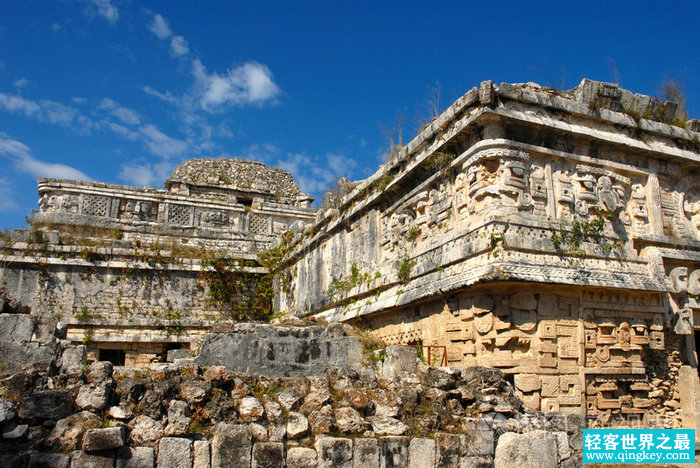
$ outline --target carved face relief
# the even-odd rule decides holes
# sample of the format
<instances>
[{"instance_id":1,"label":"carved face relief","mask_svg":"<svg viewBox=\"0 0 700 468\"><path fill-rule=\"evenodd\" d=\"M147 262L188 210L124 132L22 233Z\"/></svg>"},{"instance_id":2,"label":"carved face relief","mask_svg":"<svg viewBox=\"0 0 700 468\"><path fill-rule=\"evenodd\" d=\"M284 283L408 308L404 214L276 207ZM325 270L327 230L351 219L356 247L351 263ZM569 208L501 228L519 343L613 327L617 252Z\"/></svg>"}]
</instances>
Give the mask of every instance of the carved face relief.
<instances>
[{"instance_id":1,"label":"carved face relief","mask_svg":"<svg viewBox=\"0 0 700 468\"><path fill-rule=\"evenodd\" d=\"M640 184L634 184L632 187L631 200L632 198L632 212L635 217L640 218L648 218L648 213L646 205L646 193L644 187Z\"/></svg>"},{"instance_id":2,"label":"carved face relief","mask_svg":"<svg viewBox=\"0 0 700 468\"><path fill-rule=\"evenodd\" d=\"M47 211L59 211L61 206L61 201L60 203L61 196L54 195L50 195L46 203Z\"/></svg>"},{"instance_id":3,"label":"carved face relief","mask_svg":"<svg viewBox=\"0 0 700 468\"><path fill-rule=\"evenodd\" d=\"M506 161L504 164L504 184L516 188L525 189L527 185L527 178L524 164L520 161Z\"/></svg>"},{"instance_id":4,"label":"carved face relief","mask_svg":"<svg viewBox=\"0 0 700 468\"><path fill-rule=\"evenodd\" d=\"M590 174L579 175L576 179L577 183L576 199L580 200L590 201L594 202L597 198L595 193L596 185L596 180L594 176Z\"/></svg>"},{"instance_id":5,"label":"carved face relief","mask_svg":"<svg viewBox=\"0 0 700 468\"><path fill-rule=\"evenodd\" d=\"M217 226L228 224L229 220L229 217L227 213L222 211L210 211L204 216L204 220L205 224Z\"/></svg>"},{"instance_id":6,"label":"carved face relief","mask_svg":"<svg viewBox=\"0 0 700 468\"><path fill-rule=\"evenodd\" d=\"M613 187L611 179L607 176L601 176L598 181L596 190L597 190L599 202L602 206L604 210L611 213L615 213L622 208L621 200L619 194Z\"/></svg>"},{"instance_id":7,"label":"carved face relief","mask_svg":"<svg viewBox=\"0 0 700 468\"><path fill-rule=\"evenodd\" d=\"M687 292L688 286L688 272L687 267L677 267L672 269L669 275L669 280L671 284L672 290L677 293L682 293Z\"/></svg>"},{"instance_id":8,"label":"carved face relief","mask_svg":"<svg viewBox=\"0 0 700 468\"><path fill-rule=\"evenodd\" d=\"M151 202L145 201L140 201L142 202L137 202L136 207L136 211L140 218L143 219L147 217L150 213L152 205Z\"/></svg>"},{"instance_id":9,"label":"carved face relief","mask_svg":"<svg viewBox=\"0 0 700 468\"><path fill-rule=\"evenodd\" d=\"M695 188L688 191L685 196L683 202L683 214L685 219L689 220L695 237L700 237L700 188Z\"/></svg>"},{"instance_id":10,"label":"carved face relief","mask_svg":"<svg viewBox=\"0 0 700 468\"><path fill-rule=\"evenodd\" d=\"M139 221L149 220L153 218L152 212L154 208L154 204L150 201L136 200L122 200L120 208L121 216L123 218Z\"/></svg>"},{"instance_id":11,"label":"carved face relief","mask_svg":"<svg viewBox=\"0 0 700 468\"><path fill-rule=\"evenodd\" d=\"M467 199L466 195L466 191L468 184L467 179L467 175L463 173L459 173L455 179L455 195L458 209L466 205L466 201Z\"/></svg>"},{"instance_id":12,"label":"carved face relief","mask_svg":"<svg viewBox=\"0 0 700 468\"><path fill-rule=\"evenodd\" d=\"M532 198L537 199L546 200L547 196L547 191L545 183L545 172L543 167L539 166L534 166L530 178Z\"/></svg>"},{"instance_id":13,"label":"carved face relief","mask_svg":"<svg viewBox=\"0 0 700 468\"><path fill-rule=\"evenodd\" d=\"M69 213L77 213L79 204L77 196L67 195L51 195L45 203L46 211L55 211Z\"/></svg>"},{"instance_id":14,"label":"carved face relief","mask_svg":"<svg viewBox=\"0 0 700 468\"><path fill-rule=\"evenodd\" d=\"M558 173L556 178L558 182L557 189L557 197L559 202L563 204L572 204L574 201L573 185L569 176L565 173Z\"/></svg>"}]
</instances>

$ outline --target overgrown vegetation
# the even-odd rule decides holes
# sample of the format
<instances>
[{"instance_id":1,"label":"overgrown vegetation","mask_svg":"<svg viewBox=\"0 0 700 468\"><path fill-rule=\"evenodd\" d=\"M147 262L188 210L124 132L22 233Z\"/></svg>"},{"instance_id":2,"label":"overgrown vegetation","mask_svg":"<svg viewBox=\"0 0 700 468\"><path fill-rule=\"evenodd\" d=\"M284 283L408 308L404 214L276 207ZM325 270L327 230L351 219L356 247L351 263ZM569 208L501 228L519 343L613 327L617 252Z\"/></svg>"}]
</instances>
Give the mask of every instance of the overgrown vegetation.
<instances>
[{"instance_id":1,"label":"overgrown vegetation","mask_svg":"<svg viewBox=\"0 0 700 468\"><path fill-rule=\"evenodd\" d=\"M260 275L246 270L246 267L254 267L258 265L254 261L228 257L224 252L217 254L211 253L202 260L203 271L202 276L208 286L208 292L210 304L218 307L229 314L233 320L267 320L272 313L271 307L272 285L271 275Z\"/></svg>"},{"instance_id":2,"label":"overgrown vegetation","mask_svg":"<svg viewBox=\"0 0 700 468\"><path fill-rule=\"evenodd\" d=\"M88 328L84 333L84 334L81 341L82 341L83 344L88 345L92 340L93 334L92 329Z\"/></svg>"},{"instance_id":3,"label":"overgrown vegetation","mask_svg":"<svg viewBox=\"0 0 700 468\"><path fill-rule=\"evenodd\" d=\"M674 125L685 128L688 117L687 110L687 104L685 92L682 85L678 80L671 79L662 83L662 94L664 99L668 101L675 102L678 106L676 110L675 115L671 123Z\"/></svg>"},{"instance_id":4,"label":"overgrown vegetation","mask_svg":"<svg viewBox=\"0 0 700 468\"><path fill-rule=\"evenodd\" d=\"M332 280L328 288L327 293L330 297L332 301L343 298L350 290L364 283L369 286L372 280L381 276L381 275L378 271L373 275L368 272L362 272L354 262L351 266L350 275L346 277Z\"/></svg>"},{"instance_id":5,"label":"overgrown vegetation","mask_svg":"<svg viewBox=\"0 0 700 468\"><path fill-rule=\"evenodd\" d=\"M492 250L489 254L489 256L493 256L495 258L499 258L502 254L504 250L508 249L505 238L505 232L492 232L489 236L489 243Z\"/></svg>"},{"instance_id":6,"label":"overgrown vegetation","mask_svg":"<svg viewBox=\"0 0 700 468\"><path fill-rule=\"evenodd\" d=\"M374 188L379 192L383 192L394 179L395 178L394 174L388 173L382 177L373 182Z\"/></svg>"},{"instance_id":7,"label":"overgrown vegetation","mask_svg":"<svg viewBox=\"0 0 700 468\"><path fill-rule=\"evenodd\" d=\"M181 315L181 311L174 309L172 304L170 300L166 298L167 304L163 318L169 322L163 328L167 335L178 335L182 332L182 328L179 322Z\"/></svg>"},{"instance_id":8,"label":"overgrown vegetation","mask_svg":"<svg viewBox=\"0 0 700 468\"><path fill-rule=\"evenodd\" d=\"M427 158L425 164L425 168L432 172L442 172L450 168L452 161L456 158L456 154L448 152L435 152Z\"/></svg>"},{"instance_id":9,"label":"overgrown vegetation","mask_svg":"<svg viewBox=\"0 0 700 468\"><path fill-rule=\"evenodd\" d=\"M284 388L279 382L274 380L268 381L258 380L255 384L251 389L251 394L259 400L263 400L263 397L267 396L268 397L275 398L277 394L281 392Z\"/></svg>"},{"instance_id":10,"label":"overgrown vegetation","mask_svg":"<svg viewBox=\"0 0 700 468\"><path fill-rule=\"evenodd\" d=\"M80 256L85 260L91 263L95 263L107 260L107 256L104 254L98 252L96 249L85 248L81 250Z\"/></svg>"},{"instance_id":11,"label":"overgrown vegetation","mask_svg":"<svg viewBox=\"0 0 700 468\"><path fill-rule=\"evenodd\" d=\"M398 270L397 275L400 283L405 284L410 281L411 272L416 263L415 261L411 260L406 256L404 256Z\"/></svg>"},{"instance_id":12,"label":"overgrown vegetation","mask_svg":"<svg viewBox=\"0 0 700 468\"><path fill-rule=\"evenodd\" d=\"M207 254L202 260L202 277L208 286L208 291L210 303L228 313L235 320L259 320L268 321L275 315L272 308L273 286L273 277L278 267L293 247L291 243L293 236L292 232L287 232L278 246L258 255L258 261L230 257L224 252ZM282 291L290 291L291 275L287 272L279 272ZM268 271L264 274L248 271L247 268L260 266L266 267Z\"/></svg>"},{"instance_id":13,"label":"overgrown vegetation","mask_svg":"<svg viewBox=\"0 0 700 468\"><path fill-rule=\"evenodd\" d=\"M574 218L570 225L561 222L558 227L551 227L552 235L551 240L556 250L569 257L569 266L575 265L586 257L587 253L583 246L584 242L597 242L602 246L606 254L610 253L614 250L621 247L621 241L612 243L605 240L603 236L606 220L612 220L612 213L604 213L596 207L595 216L588 220L577 217Z\"/></svg>"},{"instance_id":14,"label":"overgrown vegetation","mask_svg":"<svg viewBox=\"0 0 700 468\"><path fill-rule=\"evenodd\" d=\"M347 329L347 333L351 336L358 338L363 348L362 366L367 367L375 367L378 363L383 362L386 356L386 344L381 340L373 336L371 328L364 329L352 327Z\"/></svg>"},{"instance_id":15,"label":"overgrown vegetation","mask_svg":"<svg viewBox=\"0 0 700 468\"><path fill-rule=\"evenodd\" d=\"M82 322L90 320L92 318L92 314L88 310L87 306L83 305L79 310L79 311L74 314L74 318L79 321Z\"/></svg>"}]
</instances>

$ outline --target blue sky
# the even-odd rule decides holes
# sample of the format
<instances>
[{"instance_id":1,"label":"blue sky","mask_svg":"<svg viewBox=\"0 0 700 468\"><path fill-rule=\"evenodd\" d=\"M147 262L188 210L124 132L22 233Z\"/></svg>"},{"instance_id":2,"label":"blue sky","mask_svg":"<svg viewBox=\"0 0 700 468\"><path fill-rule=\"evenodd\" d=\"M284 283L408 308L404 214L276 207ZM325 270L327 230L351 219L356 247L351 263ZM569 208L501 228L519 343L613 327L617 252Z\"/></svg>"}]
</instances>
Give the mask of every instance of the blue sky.
<instances>
[{"instance_id":1,"label":"blue sky","mask_svg":"<svg viewBox=\"0 0 700 468\"><path fill-rule=\"evenodd\" d=\"M700 117L700 2L579 2L435 2L293 1L287 2L83 0L1 0L0 19L0 228L19 228L37 200L36 177L87 178L98 181L160 188L179 161L192 157L242 157L291 170L302 189L318 197L341 175L355 180L370 175L382 162L388 146L387 137L401 120L405 143L438 105L441 110L481 80L535 83L569 89L584 77L615 82L634 91L658 96L661 82L673 77L684 84L691 116Z\"/></svg>"}]
</instances>

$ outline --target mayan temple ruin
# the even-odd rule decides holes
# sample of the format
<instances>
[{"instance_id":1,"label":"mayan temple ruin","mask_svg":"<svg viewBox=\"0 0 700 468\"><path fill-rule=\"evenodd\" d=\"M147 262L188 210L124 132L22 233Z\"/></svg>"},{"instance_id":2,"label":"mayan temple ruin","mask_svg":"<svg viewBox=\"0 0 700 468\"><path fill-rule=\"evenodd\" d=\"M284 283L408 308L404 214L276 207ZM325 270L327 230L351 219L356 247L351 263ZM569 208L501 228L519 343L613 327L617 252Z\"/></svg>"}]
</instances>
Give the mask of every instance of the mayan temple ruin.
<instances>
[{"instance_id":1,"label":"mayan temple ruin","mask_svg":"<svg viewBox=\"0 0 700 468\"><path fill-rule=\"evenodd\" d=\"M574 89L564 93L532 84L483 83L460 98L369 178L359 183L308 230L289 260L276 306L302 315L309 314L366 327L388 344L414 344L442 346L448 366L479 365L498 368L511 378L525 404L538 410L584 413L592 424L612 424L638 418L643 424L660 415L671 417L675 426L694 427L699 393L694 318L700 286L700 122L677 119L676 104L627 91L613 84L584 80Z\"/></svg>"},{"instance_id":2,"label":"mayan temple ruin","mask_svg":"<svg viewBox=\"0 0 700 468\"><path fill-rule=\"evenodd\" d=\"M38 179L39 211L33 218L33 230L15 232L3 252L2 289L9 304L14 301L32 310L32 314L66 319L68 339L87 343L93 360L111 360L118 364L148 365L170 350L189 347L189 342L226 316L219 304L208 300L201 276L203 264L221 252L245 273L254 276L263 270L257 262L258 254L267 250L288 231L297 230L315 219L315 210L308 207L314 199L300 192L290 173L250 161L203 159L183 162L166 182L166 191L105 184L49 179Z\"/></svg>"},{"instance_id":3,"label":"mayan temple ruin","mask_svg":"<svg viewBox=\"0 0 700 468\"><path fill-rule=\"evenodd\" d=\"M70 180L38 179L39 208L30 227L0 238L0 344L3 371L20 372L28 364L51 362L68 370L68 356L85 355L78 360L86 365L108 362L115 366L145 369L177 362L301 379L304 375L326 375L331 382L329 397L317 406L307 402L315 395L313 376L298 399L287 408L289 417L300 411L313 425L291 436L289 421L285 435L272 437L274 422L265 406L270 429L261 439L240 405L238 415L251 429L246 429L249 458L259 444L281 444L320 434L334 434L343 419L334 405L351 400L362 422L341 433L416 437L420 434L409 422L407 397L395 412L375 398L371 405L347 389L335 390L326 368L349 366L363 357L349 330L365 330L367 339L393 350L387 354L381 376L408 375L387 364L399 360L397 346L413 346L430 377L420 382L434 393L446 394L444 406L470 421L453 427L443 421L423 433L468 433L471 422L468 409L472 401L475 415L577 414L587 427L635 426L700 429L700 382L696 349L700 346L700 120L687 120L675 104L586 78L575 89L560 91L533 84L498 84L486 80L461 97L364 181L341 181L319 208L312 208L313 198L300 191L291 174L250 160L192 159L181 164L160 190ZM433 450L438 461L451 442L463 449L453 461L434 466L510 466L500 463L492 430L487 449L471 453L470 440L434 437ZM552 466L574 466L575 432L557 429L568 442L560 445ZM335 455L349 449L344 464L321 464L326 444L315 439L318 466L374 466L353 463L359 441L345 449L329 442ZM475 382L474 365L499 370L481 381L498 383L460 391ZM315 462L289 462L289 449L302 456L297 443L277 447L289 466L317 466ZM189 419L215 392L194 403L183 389ZM405 422L406 429L384 431L376 417ZM234 395L240 384L202 376ZM275 324L292 324L286 329L240 322L274 319ZM32 330L16 338L30 316ZM365 383L376 378L353 374ZM332 411L335 423L322 424ZM409 439L400 442L409 456ZM374 351L373 358L385 359L385 354ZM175 439L191 432L171 432ZM417 383L406 376L405 388ZM152 373L154 393L159 384Z\"/></svg>"}]
</instances>

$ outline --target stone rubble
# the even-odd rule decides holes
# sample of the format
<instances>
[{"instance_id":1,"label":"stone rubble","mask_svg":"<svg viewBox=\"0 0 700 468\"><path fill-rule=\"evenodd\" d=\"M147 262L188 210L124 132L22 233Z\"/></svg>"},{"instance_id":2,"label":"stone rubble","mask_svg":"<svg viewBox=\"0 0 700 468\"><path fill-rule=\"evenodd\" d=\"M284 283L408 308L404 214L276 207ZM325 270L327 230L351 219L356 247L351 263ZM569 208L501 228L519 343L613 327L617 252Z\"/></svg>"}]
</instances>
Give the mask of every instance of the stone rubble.
<instances>
[{"instance_id":1,"label":"stone rubble","mask_svg":"<svg viewBox=\"0 0 700 468\"><path fill-rule=\"evenodd\" d=\"M98 362L85 367L77 379L65 379L72 369L27 367L24 371L0 379L0 408L3 416L0 456L22 466L32 460L50 460L58 466L98 466L200 468L221 467L326 467L511 466L516 462L525 466L559 465L580 466L582 418L574 415L547 415L524 408L511 385L499 372L482 368L436 368L423 365L414 355L415 362L407 366L406 352L388 347L385 360L374 367L328 368L323 374L307 377L281 377L235 373L222 367L206 368L191 364L155 364L145 371ZM496 407L508 407L508 411L480 413L485 401ZM33 382L24 394L17 393L17 382ZM228 409L211 410L210 405L228 402ZM404 363L395 366L394 358Z\"/></svg>"}]
</instances>

